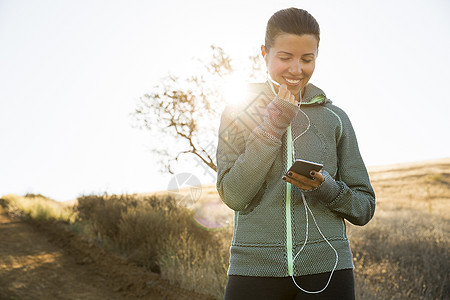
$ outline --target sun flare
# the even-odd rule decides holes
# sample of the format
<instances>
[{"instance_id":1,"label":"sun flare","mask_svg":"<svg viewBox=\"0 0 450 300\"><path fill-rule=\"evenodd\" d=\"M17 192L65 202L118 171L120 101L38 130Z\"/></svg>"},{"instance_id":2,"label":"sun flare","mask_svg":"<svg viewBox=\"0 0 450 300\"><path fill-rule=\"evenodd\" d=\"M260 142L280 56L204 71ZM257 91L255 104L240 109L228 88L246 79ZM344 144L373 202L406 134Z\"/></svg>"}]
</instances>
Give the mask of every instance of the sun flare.
<instances>
[{"instance_id":1,"label":"sun flare","mask_svg":"<svg viewBox=\"0 0 450 300\"><path fill-rule=\"evenodd\" d=\"M220 91L225 100L227 104L232 105L236 105L243 102L247 93L248 76L246 76L241 72L235 72L228 77L220 87Z\"/></svg>"}]
</instances>

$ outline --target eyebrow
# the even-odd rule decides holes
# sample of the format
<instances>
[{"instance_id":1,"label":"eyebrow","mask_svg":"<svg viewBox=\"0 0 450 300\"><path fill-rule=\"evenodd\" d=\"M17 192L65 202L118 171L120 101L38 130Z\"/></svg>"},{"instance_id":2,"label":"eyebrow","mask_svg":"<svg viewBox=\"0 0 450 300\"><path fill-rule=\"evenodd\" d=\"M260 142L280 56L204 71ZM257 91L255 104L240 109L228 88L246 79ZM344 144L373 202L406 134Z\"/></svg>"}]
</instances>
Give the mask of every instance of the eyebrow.
<instances>
[{"instance_id":1,"label":"eyebrow","mask_svg":"<svg viewBox=\"0 0 450 300\"><path fill-rule=\"evenodd\" d=\"M285 54L293 56L293 54L289 52L283 51L278 51L277 54ZM302 56L313 55L314 57L314 53L305 53L307 54L303 54Z\"/></svg>"}]
</instances>

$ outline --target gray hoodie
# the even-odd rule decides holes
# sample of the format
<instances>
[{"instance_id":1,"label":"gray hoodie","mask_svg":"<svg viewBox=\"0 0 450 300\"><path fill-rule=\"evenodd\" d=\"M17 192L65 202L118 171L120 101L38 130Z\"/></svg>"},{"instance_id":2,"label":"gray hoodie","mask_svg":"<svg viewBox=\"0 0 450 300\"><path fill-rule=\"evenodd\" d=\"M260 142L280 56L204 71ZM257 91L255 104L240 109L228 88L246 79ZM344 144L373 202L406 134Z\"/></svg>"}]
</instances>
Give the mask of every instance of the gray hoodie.
<instances>
[{"instance_id":1,"label":"gray hoodie","mask_svg":"<svg viewBox=\"0 0 450 300\"><path fill-rule=\"evenodd\" d=\"M350 121L344 111L332 104L323 91L311 84L307 85L299 113L299 107L277 97L268 82L250 85L245 101L237 105L227 106L222 114L217 151L217 189L224 203L235 211L233 239L230 250L231 255L228 275L281 277L293 275L297 276L320 273L343 269L353 268L352 256L347 238L344 219L356 225L364 225L373 217L375 206L375 195L370 183L366 168L360 155L355 134ZM291 127L295 157L323 164L324 182L313 190L307 192L291 185L290 197L285 196L288 184L281 179L288 169L287 160L292 150L287 149L286 130L290 123ZM308 221L303 198L310 208L315 220L309 215ZM305 244L307 223L308 227L308 237Z\"/></svg>"}]
</instances>

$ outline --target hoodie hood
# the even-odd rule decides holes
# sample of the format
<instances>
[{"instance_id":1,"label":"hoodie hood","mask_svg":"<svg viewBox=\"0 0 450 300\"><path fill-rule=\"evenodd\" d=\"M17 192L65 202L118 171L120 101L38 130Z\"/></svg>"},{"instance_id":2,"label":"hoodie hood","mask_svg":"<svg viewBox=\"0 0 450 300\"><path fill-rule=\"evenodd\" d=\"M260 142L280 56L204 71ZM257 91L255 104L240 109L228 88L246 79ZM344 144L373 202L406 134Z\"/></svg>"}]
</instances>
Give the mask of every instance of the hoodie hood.
<instances>
[{"instance_id":1,"label":"hoodie hood","mask_svg":"<svg viewBox=\"0 0 450 300\"><path fill-rule=\"evenodd\" d=\"M302 100L302 104L300 105L313 105L315 104L320 105L318 104L332 103L332 101L327 98L323 90L310 83L309 82L305 88L305 93Z\"/></svg>"}]
</instances>

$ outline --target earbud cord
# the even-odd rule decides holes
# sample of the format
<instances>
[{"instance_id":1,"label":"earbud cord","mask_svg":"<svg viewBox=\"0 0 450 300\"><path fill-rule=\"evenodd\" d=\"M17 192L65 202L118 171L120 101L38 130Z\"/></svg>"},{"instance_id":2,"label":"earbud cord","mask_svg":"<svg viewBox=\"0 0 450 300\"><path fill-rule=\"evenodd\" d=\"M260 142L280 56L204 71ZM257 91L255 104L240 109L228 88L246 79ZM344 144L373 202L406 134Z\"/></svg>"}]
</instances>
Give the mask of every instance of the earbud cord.
<instances>
[{"instance_id":1,"label":"earbud cord","mask_svg":"<svg viewBox=\"0 0 450 300\"><path fill-rule=\"evenodd\" d=\"M300 109L300 112L305 116L308 121L308 124L306 130L305 129L302 133L295 137L295 138L292 142L292 150L293 156L295 159L295 152L294 145L295 141L309 130L311 124L310 120L308 116L304 111ZM267 78L268 76L270 86L274 94L277 95L277 94L273 86L273 84L280 86L280 84L272 79L269 73L267 73ZM300 107L302 103L303 99L302 100L302 95L301 90L299 95L300 99L298 106Z\"/></svg>"},{"instance_id":2,"label":"earbud cord","mask_svg":"<svg viewBox=\"0 0 450 300\"><path fill-rule=\"evenodd\" d=\"M300 253L304 248L307 242L308 238L308 229L309 227L308 210L311 215L315 224L316 227L322 237L326 242L333 250L335 253L336 258L334 266L331 272L328 280L326 284L321 290L315 291L309 291L304 289L298 285L295 279L293 273L291 276L294 283L299 289L306 293L313 294L317 294L323 292L328 286L331 280L333 274L336 269L339 257L338 256L337 250L335 249L324 235L320 229L312 212L307 203L303 193L301 193L304 206L305 206L306 224L306 231L305 240L302 246L295 256L294 257L293 262L294 264L295 260Z\"/></svg>"},{"instance_id":3,"label":"earbud cord","mask_svg":"<svg viewBox=\"0 0 450 300\"><path fill-rule=\"evenodd\" d=\"M321 290L315 291L309 291L304 289L298 285L295 279L293 273L291 276L294 283L299 289L306 293L315 294L323 292L328 286L331 280L333 274L336 269L338 261L338 255L337 251L331 244L321 231L317 223L313 213L309 207L303 193L301 193L303 203L305 207L306 225L306 231L305 240L302 246L293 259L293 265L295 260L300 253L304 248L306 244L308 239L309 225L308 210L311 215L313 219L315 225L317 229L322 237L333 250L336 256L336 260L333 268L331 272L328 280L325 286ZM295 149L294 145L295 141L309 130L311 123L309 118L307 114L300 109L300 111L304 114L308 121L307 128L300 134L295 137L292 142L292 154L295 159ZM277 95L273 86L272 83L279 84L272 79L268 73L269 84L272 90L275 95ZM300 90L300 95L299 108L302 103L302 95Z\"/></svg>"}]
</instances>

